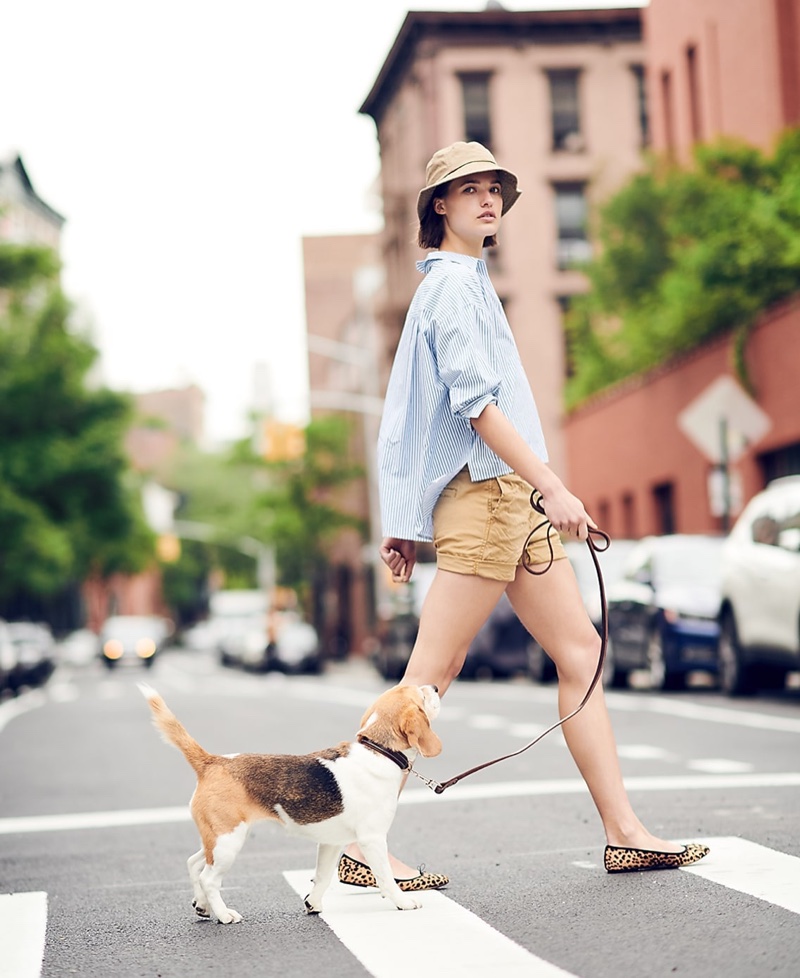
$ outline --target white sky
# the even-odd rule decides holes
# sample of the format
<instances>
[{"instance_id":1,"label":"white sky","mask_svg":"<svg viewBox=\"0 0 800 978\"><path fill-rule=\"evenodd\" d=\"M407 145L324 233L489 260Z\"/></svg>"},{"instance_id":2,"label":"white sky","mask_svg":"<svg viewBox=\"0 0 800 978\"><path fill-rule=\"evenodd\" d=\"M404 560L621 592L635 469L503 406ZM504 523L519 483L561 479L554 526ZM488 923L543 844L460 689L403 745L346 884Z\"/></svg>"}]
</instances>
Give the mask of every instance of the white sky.
<instances>
[{"instance_id":1,"label":"white sky","mask_svg":"<svg viewBox=\"0 0 800 978\"><path fill-rule=\"evenodd\" d=\"M0 67L0 156L20 153L39 196L67 218L63 237L64 285L101 352L102 380L114 388L138 391L196 383L205 391L207 432L214 442L245 434L256 363L268 363L275 414L287 420L305 422L307 407L301 241L303 235L371 232L380 228L381 218L373 191L380 166L374 122L358 114L408 10L481 10L486 0L139 0L26 0L3 7ZM552 0L548 3L504 1L507 10L641 6L639 0Z\"/></svg>"}]
</instances>

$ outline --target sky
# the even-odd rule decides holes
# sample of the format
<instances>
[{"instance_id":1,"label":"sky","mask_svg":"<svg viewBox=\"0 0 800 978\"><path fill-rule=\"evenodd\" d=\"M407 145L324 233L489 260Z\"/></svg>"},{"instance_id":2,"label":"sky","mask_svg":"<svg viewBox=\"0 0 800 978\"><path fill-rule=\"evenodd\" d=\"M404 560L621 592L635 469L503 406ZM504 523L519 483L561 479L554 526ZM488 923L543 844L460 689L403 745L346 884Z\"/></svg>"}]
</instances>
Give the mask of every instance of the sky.
<instances>
[{"instance_id":1,"label":"sky","mask_svg":"<svg viewBox=\"0 0 800 978\"><path fill-rule=\"evenodd\" d=\"M76 308L76 327L87 330L100 353L98 377L111 388L137 392L197 383L205 393L209 447L246 435L256 372L269 378L269 408L281 420L303 424L309 416L301 249L304 235L374 233L382 224L377 187L380 162L374 122L359 112L409 10L484 10L486 0L136 0L27 0L4 6L0 66L0 158L20 154L37 194L66 218L62 241L63 286ZM509 10L641 6L640 0L552 0L540 3L503 1Z\"/></svg>"}]
</instances>

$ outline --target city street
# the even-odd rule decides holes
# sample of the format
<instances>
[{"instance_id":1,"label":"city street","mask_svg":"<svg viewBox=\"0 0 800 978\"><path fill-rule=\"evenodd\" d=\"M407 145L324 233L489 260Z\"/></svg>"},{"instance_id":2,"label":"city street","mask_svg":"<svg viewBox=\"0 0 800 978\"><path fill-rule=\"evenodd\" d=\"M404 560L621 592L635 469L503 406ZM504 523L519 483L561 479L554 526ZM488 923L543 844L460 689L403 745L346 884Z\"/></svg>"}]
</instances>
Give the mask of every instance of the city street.
<instances>
[{"instance_id":1,"label":"city street","mask_svg":"<svg viewBox=\"0 0 800 978\"><path fill-rule=\"evenodd\" d=\"M795 976L800 955L800 691L735 701L709 689L662 695L635 690L607 694L629 791L644 822L661 837L708 842L712 854L688 870L610 876L602 870L603 840L600 822L557 729L531 750L466 779L439 796L413 777L401 799L389 842L405 861L451 876L449 888L421 894L422 910L399 913L375 893L334 884L321 917L308 917L301 906L314 865L314 846L267 822L256 827L226 882L225 899L243 915L243 923L224 926L194 916L185 861L199 846L188 808L195 775L179 753L159 740L136 682L152 683L199 743L210 751L301 753L352 739L364 710L387 684L364 663L333 664L322 677L257 676L222 668L209 653L176 650L163 654L151 671L135 668L107 672L98 662L62 665L46 686L0 705L0 970L2 978L252 976L485 976L685 976ZM436 727L445 747L440 757L415 764L421 774L441 781L525 744L556 719L556 690L522 680L504 683L457 682L446 695Z\"/></svg>"}]
</instances>

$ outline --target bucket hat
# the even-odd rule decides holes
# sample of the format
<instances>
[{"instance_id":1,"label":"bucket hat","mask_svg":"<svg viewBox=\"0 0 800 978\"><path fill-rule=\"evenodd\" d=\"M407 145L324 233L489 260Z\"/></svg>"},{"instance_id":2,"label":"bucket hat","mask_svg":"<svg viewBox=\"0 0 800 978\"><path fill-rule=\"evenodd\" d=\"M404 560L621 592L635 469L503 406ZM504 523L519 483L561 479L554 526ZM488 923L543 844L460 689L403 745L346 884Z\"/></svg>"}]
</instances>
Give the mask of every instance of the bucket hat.
<instances>
[{"instance_id":1,"label":"bucket hat","mask_svg":"<svg viewBox=\"0 0 800 978\"><path fill-rule=\"evenodd\" d=\"M508 212L520 195L517 176L512 172L499 166L490 151L478 142L466 142L460 141L437 151L431 158L427 165L425 187L419 192L417 204L418 218L422 221L427 207L437 188L455 179L472 174L489 171L497 171L500 176L504 215Z\"/></svg>"}]
</instances>

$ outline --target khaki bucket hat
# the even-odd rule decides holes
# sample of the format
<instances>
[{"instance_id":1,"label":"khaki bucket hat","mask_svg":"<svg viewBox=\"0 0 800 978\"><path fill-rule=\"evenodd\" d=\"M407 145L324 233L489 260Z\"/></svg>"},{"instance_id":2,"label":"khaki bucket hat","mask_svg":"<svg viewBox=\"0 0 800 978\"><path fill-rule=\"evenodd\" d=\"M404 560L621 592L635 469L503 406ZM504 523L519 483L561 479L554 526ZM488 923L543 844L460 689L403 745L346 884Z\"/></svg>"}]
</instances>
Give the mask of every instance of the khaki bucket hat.
<instances>
[{"instance_id":1,"label":"khaki bucket hat","mask_svg":"<svg viewBox=\"0 0 800 978\"><path fill-rule=\"evenodd\" d=\"M496 170L500 176L503 205L503 214L507 213L520 196L517 176L512 172L499 166L490 151L478 142L466 142L460 141L452 144L436 152L427 164L425 186L418 195L417 208L418 218L422 221L427 207L437 188L455 179L472 174Z\"/></svg>"}]
</instances>

